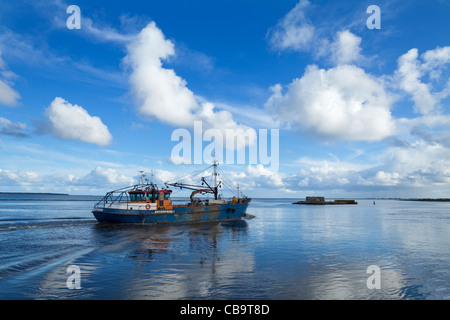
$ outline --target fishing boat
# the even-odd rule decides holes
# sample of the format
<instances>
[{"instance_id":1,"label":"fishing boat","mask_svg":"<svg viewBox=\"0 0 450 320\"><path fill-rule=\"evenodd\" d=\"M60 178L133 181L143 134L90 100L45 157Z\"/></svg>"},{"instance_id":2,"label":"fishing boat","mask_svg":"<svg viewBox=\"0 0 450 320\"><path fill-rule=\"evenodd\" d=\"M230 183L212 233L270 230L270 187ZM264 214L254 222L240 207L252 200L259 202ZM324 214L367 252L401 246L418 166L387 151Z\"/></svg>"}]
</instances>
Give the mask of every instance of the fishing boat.
<instances>
[{"instance_id":1,"label":"fishing boat","mask_svg":"<svg viewBox=\"0 0 450 320\"><path fill-rule=\"evenodd\" d=\"M230 200L223 199L219 192L224 186L223 181L219 177L218 161L214 160L213 164L209 167L193 174L186 176L179 180L165 182L165 188L160 188L149 180L145 181L142 172L139 183L128 187L108 192L94 207L92 213L99 222L152 224L165 223L216 221L238 220L244 218L251 199L245 196L237 188L237 192ZM172 191L169 187L191 190L189 201L178 204L171 199ZM201 184L192 184L193 177L200 177ZM212 175L199 176L208 171L212 168ZM204 200L195 195L206 195L211 197ZM206 178L210 178L209 183Z\"/></svg>"}]
</instances>

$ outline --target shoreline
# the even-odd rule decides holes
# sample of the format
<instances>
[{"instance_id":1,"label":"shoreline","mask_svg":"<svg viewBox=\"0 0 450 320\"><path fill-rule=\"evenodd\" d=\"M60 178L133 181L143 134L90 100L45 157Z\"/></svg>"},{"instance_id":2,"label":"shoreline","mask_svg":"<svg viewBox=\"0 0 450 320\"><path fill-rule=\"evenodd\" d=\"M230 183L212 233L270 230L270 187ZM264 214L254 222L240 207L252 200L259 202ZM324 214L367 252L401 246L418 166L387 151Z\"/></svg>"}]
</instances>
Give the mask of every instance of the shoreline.
<instances>
[{"instance_id":1,"label":"shoreline","mask_svg":"<svg viewBox=\"0 0 450 320\"><path fill-rule=\"evenodd\" d=\"M58 195L69 196L69 194L63 193L42 193L24 192L0 192L0 195L4 194L9 195L15 195L13 194L22 195Z\"/></svg>"},{"instance_id":2,"label":"shoreline","mask_svg":"<svg viewBox=\"0 0 450 320\"><path fill-rule=\"evenodd\" d=\"M450 198L412 198L410 199L399 199L399 201L415 201L432 202L450 202Z\"/></svg>"}]
</instances>

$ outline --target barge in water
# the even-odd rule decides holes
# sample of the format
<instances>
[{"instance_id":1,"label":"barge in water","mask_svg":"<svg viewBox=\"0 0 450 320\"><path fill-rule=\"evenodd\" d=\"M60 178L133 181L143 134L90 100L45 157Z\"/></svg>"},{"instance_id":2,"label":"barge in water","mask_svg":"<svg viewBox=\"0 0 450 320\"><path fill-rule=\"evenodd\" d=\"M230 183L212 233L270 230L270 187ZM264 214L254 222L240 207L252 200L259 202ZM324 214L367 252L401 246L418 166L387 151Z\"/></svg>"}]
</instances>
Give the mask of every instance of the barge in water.
<instances>
[{"instance_id":1,"label":"barge in water","mask_svg":"<svg viewBox=\"0 0 450 320\"><path fill-rule=\"evenodd\" d=\"M306 197L306 199L307 200L294 202L293 204L297 204L316 205L337 205L352 204L356 204L358 203L354 200L341 200L327 201L326 202L324 197Z\"/></svg>"}]
</instances>

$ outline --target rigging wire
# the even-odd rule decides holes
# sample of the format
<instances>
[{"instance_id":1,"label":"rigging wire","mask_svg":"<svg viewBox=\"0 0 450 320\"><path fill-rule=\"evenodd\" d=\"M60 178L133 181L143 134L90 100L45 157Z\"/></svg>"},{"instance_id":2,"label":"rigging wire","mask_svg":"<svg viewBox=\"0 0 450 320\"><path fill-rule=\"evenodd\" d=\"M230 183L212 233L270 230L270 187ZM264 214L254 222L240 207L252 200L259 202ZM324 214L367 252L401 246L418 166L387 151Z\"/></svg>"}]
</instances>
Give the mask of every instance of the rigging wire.
<instances>
[{"instance_id":1,"label":"rigging wire","mask_svg":"<svg viewBox=\"0 0 450 320\"><path fill-rule=\"evenodd\" d=\"M201 173L206 171L210 169L213 165L210 166L205 169L202 169L190 174L185 175L181 177L166 181L164 184L169 184L177 182L181 182L187 180L187 179L200 174Z\"/></svg>"},{"instance_id":2,"label":"rigging wire","mask_svg":"<svg viewBox=\"0 0 450 320\"><path fill-rule=\"evenodd\" d=\"M232 186L237 186L237 183L230 180L227 176L222 169L216 166L217 173L219 173L220 177L220 183L218 184L222 190L225 188L234 195L239 198L241 194L241 196L245 198L246 197L242 192L238 192L229 187ZM215 165L213 164L208 167L183 176L178 178L172 179L163 183L167 185L181 184L187 180L199 175L202 173L206 172L211 169ZM208 176L203 177L204 179L209 178L208 181L211 186L214 178L214 176L211 172ZM178 186L181 187L183 186ZM222 194L223 195L223 190Z\"/></svg>"},{"instance_id":3,"label":"rigging wire","mask_svg":"<svg viewBox=\"0 0 450 320\"><path fill-rule=\"evenodd\" d=\"M237 191L230 188L229 185L231 186L235 186L236 184L236 183L228 179L227 177L221 169L219 169L217 170L221 173L221 177L223 177L226 182L227 183L223 184L231 193L239 198L239 195ZM244 198L246 196L241 193Z\"/></svg>"}]
</instances>

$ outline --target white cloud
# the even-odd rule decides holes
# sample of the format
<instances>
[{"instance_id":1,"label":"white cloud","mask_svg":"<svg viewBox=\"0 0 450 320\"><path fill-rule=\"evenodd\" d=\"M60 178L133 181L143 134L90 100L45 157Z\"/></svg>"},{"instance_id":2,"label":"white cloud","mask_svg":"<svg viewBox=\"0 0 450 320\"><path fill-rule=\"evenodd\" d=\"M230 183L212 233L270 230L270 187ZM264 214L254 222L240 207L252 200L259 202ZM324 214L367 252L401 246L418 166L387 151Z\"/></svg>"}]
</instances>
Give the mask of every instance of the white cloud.
<instances>
[{"instance_id":1,"label":"white cloud","mask_svg":"<svg viewBox=\"0 0 450 320\"><path fill-rule=\"evenodd\" d=\"M278 188L283 186L283 181L281 175L278 173L265 168L262 164L258 164L253 166L251 165L247 166L248 178L252 180L254 184L258 187L271 187Z\"/></svg>"},{"instance_id":2,"label":"white cloud","mask_svg":"<svg viewBox=\"0 0 450 320\"><path fill-rule=\"evenodd\" d=\"M423 66L424 70L433 70L440 67L445 65L446 64L450 63L450 46L446 46L448 47L438 47L435 49L426 51L422 56L424 62Z\"/></svg>"},{"instance_id":3,"label":"white cloud","mask_svg":"<svg viewBox=\"0 0 450 320\"><path fill-rule=\"evenodd\" d=\"M408 93L412 95L417 111L425 114L433 110L437 100L432 96L428 85L419 80L423 76L418 59L418 49L412 49L400 57L398 61L398 67L397 74L400 80L400 88Z\"/></svg>"},{"instance_id":4,"label":"white cloud","mask_svg":"<svg viewBox=\"0 0 450 320\"><path fill-rule=\"evenodd\" d=\"M386 91L382 81L368 74L364 70L352 65L342 65L326 70L313 66L308 66L302 78L293 80L284 94L282 85L277 85L272 88L273 94L267 102L266 107L273 112L283 122L304 133L327 139L340 139L354 141L360 140L365 141L377 141L393 135L395 130L395 125L390 112L392 99Z\"/></svg>"},{"instance_id":5,"label":"white cloud","mask_svg":"<svg viewBox=\"0 0 450 320\"><path fill-rule=\"evenodd\" d=\"M425 141L429 144L438 144L446 147L450 147L450 115L437 114L429 114L409 119L407 118L401 118L396 121L398 130L397 138L404 142L399 145L409 145L409 141Z\"/></svg>"},{"instance_id":6,"label":"white cloud","mask_svg":"<svg viewBox=\"0 0 450 320\"><path fill-rule=\"evenodd\" d=\"M30 190L42 192L46 191L51 192L66 192L68 193L75 192L79 194L95 194L102 195L104 192L136 184L138 181L137 171L134 172L128 168L126 169L117 169L109 167L97 166L86 174L81 171L74 172L68 169L56 172L52 170L48 172L25 171L19 170L15 171L0 169L0 187L10 188L12 186L16 186L24 190ZM163 186L163 182L176 177L173 173L163 170L152 170L153 178L148 171L146 178L152 178L153 182L158 184L159 187Z\"/></svg>"},{"instance_id":7,"label":"white cloud","mask_svg":"<svg viewBox=\"0 0 450 320\"><path fill-rule=\"evenodd\" d=\"M57 138L65 140L77 140L102 146L110 145L112 137L106 125L104 125L100 118L95 116L91 116L85 109L77 105L73 105L58 96L46 110L45 113L49 121L49 126L51 131Z\"/></svg>"},{"instance_id":8,"label":"white cloud","mask_svg":"<svg viewBox=\"0 0 450 320\"><path fill-rule=\"evenodd\" d=\"M324 34L328 33L320 28L318 29L310 22L306 16L306 11L312 6L308 0L300 0L293 9L288 12L273 28L269 29L267 38L272 46L281 51L289 51L308 52L312 53L315 58L324 58L337 65L358 62L364 58L361 54L361 38L355 35L351 31L345 29L336 33L334 39L330 39Z\"/></svg>"},{"instance_id":9,"label":"white cloud","mask_svg":"<svg viewBox=\"0 0 450 320\"><path fill-rule=\"evenodd\" d=\"M395 172L391 173L382 171L378 171L373 179L374 184L385 186L395 186L399 184L400 183L400 179L401 177L399 173Z\"/></svg>"},{"instance_id":10,"label":"white cloud","mask_svg":"<svg viewBox=\"0 0 450 320\"><path fill-rule=\"evenodd\" d=\"M12 186L17 186L25 188L32 186L37 183L42 182L38 174L38 173L30 171L19 171L15 172L8 170L0 169L0 187L3 186L9 188Z\"/></svg>"},{"instance_id":11,"label":"white cloud","mask_svg":"<svg viewBox=\"0 0 450 320\"><path fill-rule=\"evenodd\" d=\"M37 43L35 38L30 38L23 34L3 28L0 34L0 50L3 50L4 56L17 63L45 73L47 77L58 79L62 78L90 84L112 86L122 88L128 88L128 82L124 79L122 70L107 69L101 69L96 66L91 65L85 61L78 61L74 60L68 56L63 56L57 55L55 51L43 46L42 43ZM17 76L7 70L1 71L7 84L11 82ZM17 100L21 96L16 92Z\"/></svg>"},{"instance_id":12,"label":"white cloud","mask_svg":"<svg viewBox=\"0 0 450 320\"><path fill-rule=\"evenodd\" d=\"M4 81L0 80L0 104L8 106L14 106L18 105L18 100L21 96Z\"/></svg>"},{"instance_id":13,"label":"white cloud","mask_svg":"<svg viewBox=\"0 0 450 320\"><path fill-rule=\"evenodd\" d=\"M97 17L95 25L92 19L87 16L86 10L81 6L81 20L80 29L76 32L87 35L99 41L124 43L130 40L134 36L132 35L124 34L119 32L115 29L105 25L102 25L99 18ZM45 18L46 20L51 22L51 27L57 29L67 29L67 18L70 16L66 14L55 14L56 12L61 13L65 13L70 4L64 1L58 0L52 1L32 1L29 6L33 6L36 11L35 13ZM121 26L122 26L128 22L127 16L123 15L119 17ZM133 23L137 23L136 18L133 22Z\"/></svg>"},{"instance_id":14,"label":"white cloud","mask_svg":"<svg viewBox=\"0 0 450 320\"><path fill-rule=\"evenodd\" d=\"M13 136L19 137L23 137L28 136L26 132L27 128L26 124L18 122L14 123L7 119L2 117L0 117L0 134L8 135Z\"/></svg>"},{"instance_id":15,"label":"white cloud","mask_svg":"<svg viewBox=\"0 0 450 320\"><path fill-rule=\"evenodd\" d=\"M0 70L1 70L5 69L6 65L1 56L1 50L0 53Z\"/></svg>"},{"instance_id":16,"label":"white cloud","mask_svg":"<svg viewBox=\"0 0 450 320\"><path fill-rule=\"evenodd\" d=\"M306 158L302 158L295 162L301 169L297 172L283 177L284 188L299 192L322 192L326 194L335 193L342 196L346 193L361 196L365 194L369 196L412 197L417 195L426 196L441 196L450 191L448 187L450 180L450 149L438 144L430 144L424 141L418 141L412 144L401 146L393 146L382 152L374 163L368 164L355 163L337 160L318 160Z\"/></svg>"},{"instance_id":17,"label":"white cloud","mask_svg":"<svg viewBox=\"0 0 450 320\"><path fill-rule=\"evenodd\" d=\"M383 156L383 162L385 166L390 173L398 173L402 179L407 180L416 184L420 182L424 185L442 182L450 182L450 149L438 143L431 143L421 140L415 142L404 146L398 146L392 147L386 150Z\"/></svg>"},{"instance_id":18,"label":"white cloud","mask_svg":"<svg viewBox=\"0 0 450 320\"><path fill-rule=\"evenodd\" d=\"M399 83L399 87L404 91L410 95L415 105L415 111L424 114L428 114L438 109L440 101L450 95L450 82L447 74L442 75L443 71L447 68L450 61L450 47L436 48L437 49L427 51L419 57L418 49L414 48L401 56L398 60L398 68L395 73L395 78ZM440 90L439 86L440 82L444 88ZM427 75L430 81L424 82Z\"/></svg>"},{"instance_id":19,"label":"white cloud","mask_svg":"<svg viewBox=\"0 0 450 320\"><path fill-rule=\"evenodd\" d=\"M268 169L260 164L255 165L248 165L244 167L239 171L225 171L221 173L220 177L226 185L223 189L224 194L229 191L236 192L238 185L240 190L243 194L248 195L256 190L260 188L263 189L270 190L270 194L264 196L273 197L277 196L277 191L284 190L285 184L282 176L277 172Z\"/></svg>"},{"instance_id":20,"label":"white cloud","mask_svg":"<svg viewBox=\"0 0 450 320\"><path fill-rule=\"evenodd\" d=\"M111 42L126 43L134 39L134 35L123 34L112 28L108 27L98 27L93 25L92 19L83 16L82 21L82 30L92 36L96 38L97 40Z\"/></svg>"},{"instance_id":21,"label":"white cloud","mask_svg":"<svg viewBox=\"0 0 450 320\"><path fill-rule=\"evenodd\" d=\"M343 30L345 31L338 32L334 41L330 46L331 56L333 61L337 64L348 64L360 61L362 59L361 50L360 43L361 45L361 38L355 35L347 30Z\"/></svg>"},{"instance_id":22,"label":"white cloud","mask_svg":"<svg viewBox=\"0 0 450 320\"><path fill-rule=\"evenodd\" d=\"M99 187L99 189L107 187L125 187L136 183L137 182L130 177L119 173L116 169L110 168L106 168L98 167L93 170L87 175L78 179L71 178L73 184L81 186L95 186Z\"/></svg>"},{"instance_id":23,"label":"white cloud","mask_svg":"<svg viewBox=\"0 0 450 320\"><path fill-rule=\"evenodd\" d=\"M338 159L330 160L319 160L303 157L295 161L296 166L300 167L300 170L296 173L285 178L286 187L292 190L314 190L335 189L344 188L349 189L354 188L363 172L371 167L370 165L363 165L355 163L342 161Z\"/></svg>"},{"instance_id":24,"label":"white cloud","mask_svg":"<svg viewBox=\"0 0 450 320\"><path fill-rule=\"evenodd\" d=\"M305 11L310 5L309 1L305 0L300 0L293 9L286 14L277 24L273 29L269 30L268 36L271 43L275 48L282 50L306 51L311 49L311 45L315 39L315 28L306 18Z\"/></svg>"},{"instance_id":25,"label":"white cloud","mask_svg":"<svg viewBox=\"0 0 450 320\"><path fill-rule=\"evenodd\" d=\"M167 60L175 55L174 43L166 39L164 35L154 22L150 22L127 47L128 53L125 59L126 64L131 68L130 80L135 97L139 113L148 120L156 119L170 125L190 128L194 127L194 121L202 121L203 129L219 129L225 134L225 129L251 129L234 121L231 112L224 110L216 110L214 104L207 102L199 103L197 98L192 91L188 89L187 82L176 74L174 70L163 68L162 61Z\"/></svg>"},{"instance_id":26,"label":"white cloud","mask_svg":"<svg viewBox=\"0 0 450 320\"><path fill-rule=\"evenodd\" d=\"M8 71L6 65L1 56L2 53L0 49L0 73L2 77L0 80L0 104L12 107L18 105L18 101L20 97L19 93L12 88L10 81L7 79L16 76L12 72Z\"/></svg>"},{"instance_id":27,"label":"white cloud","mask_svg":"<svg viewBox=\"0 0 450 320\"><path fill-rule=\"evenodd\" d=\"M323 32L315 29L305 16L305 12L311 4L307 1L301 0L277 25L271 32L271 41L280 49L291 49L297 51L310 51L317 58L324 58L327 62L331 62L335 67L325 70L312 65L308 66L303 76L295 79L286 88L279 84L270 87L273 93L266 103L266 109L274 114L276 119L293 129L312 136L328 140L377 141L387 138L395 133L395 122L390 112L394 97L387 90L387 84L380 78L371 75L353 64L368 61L361 53L361 38L357 36L348 30L339 31L331 41L323 36ZM301 31L310 30L311 34L304 36Z\"/></svg>"},{"instance_id":28,"label":"white cloud","mask_svg":"<svg viewBox=\"0 0 450 320\"><path fill-rule=\"evenodd\" d=\"M225 103L214 103L219 107L224 110L228 111L232 114L234 118L240 118L245 120L247 124L253 127L266 128L280 128L279 123L274 119L272 115L268 113L263 109L259 107L254 107L247 105L232 105Z\"/></svg>"},{"instance_id":29,"label":"white cloud","mask_svg":"<svg viewBox=\"0 0 450 320\"><path fill-rule=\"evenodd\" d=\"M176 75L174 71L170 69L164 69L162 66L162 61L175 54L173 44L170 40L166 40L160 29L152 22L147 27L142 30L137 39L128 45L128 55L125 59L132 69L132 73L130 79L138 105L138 109L143 116L150 117L155 117L164 122L180 126L192 125L194 118L192 113L197 107L197 103L193 94L186 86L186 81Z\"/></svg>"},{"instance_id":30,"label":"white cloud","mask_svg":"<svg viewBox=\"0 0 450 320\"><path fill-rule=\"evenodd\" d=\"M152 170L151 172L153 175L153 177L150 176L149 179L153 181L155 183L159 185L161 185L165 183L167 181L175 179L177 177L175 173L165 170L155 169L157 170Z\"/></svg>"}]
</instances>

